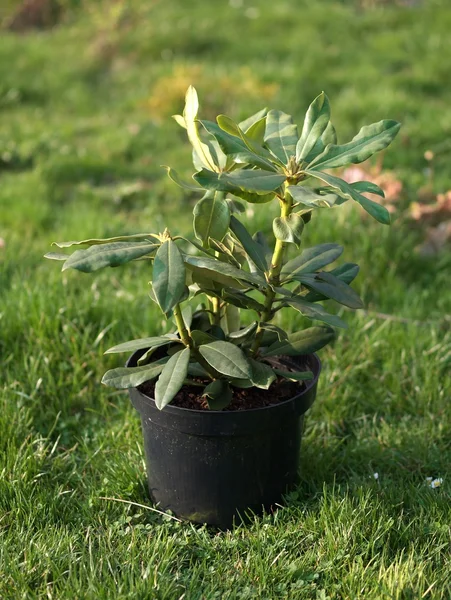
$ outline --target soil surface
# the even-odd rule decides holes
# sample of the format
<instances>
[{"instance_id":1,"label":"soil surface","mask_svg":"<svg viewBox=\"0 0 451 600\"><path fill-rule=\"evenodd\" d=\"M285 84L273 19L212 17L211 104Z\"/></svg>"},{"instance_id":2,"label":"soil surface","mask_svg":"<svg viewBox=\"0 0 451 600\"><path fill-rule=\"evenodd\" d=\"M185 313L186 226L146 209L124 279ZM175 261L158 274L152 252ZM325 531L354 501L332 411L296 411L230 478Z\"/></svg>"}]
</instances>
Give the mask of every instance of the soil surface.
<instances>
[{"instance_id":1,"label":"soil surface","mask_svg":"<svg viewBox=\"0 0 451 600\"><path fill-rule=\"evenodd\" d=\"M269 390L254 388L240 389L232 386L233 395L232 401L223 411L239 411L266 407L286 401L303 391L306 387L304 382L295 382L289 381L283 378L279 378L271 384ZM210 410L206 398L202 397L203 387L197 386L184 386L178 393L170 404L181 408L197 410ZM155 380L144 383L138 387L139 391L154 399ZM273 365L288 370L294 370L301 371L310 369L308 364L300 365L290 365L286 364ZM208 381L197 380L201 383L209 384Z\"/></svg>"}]
</instances>

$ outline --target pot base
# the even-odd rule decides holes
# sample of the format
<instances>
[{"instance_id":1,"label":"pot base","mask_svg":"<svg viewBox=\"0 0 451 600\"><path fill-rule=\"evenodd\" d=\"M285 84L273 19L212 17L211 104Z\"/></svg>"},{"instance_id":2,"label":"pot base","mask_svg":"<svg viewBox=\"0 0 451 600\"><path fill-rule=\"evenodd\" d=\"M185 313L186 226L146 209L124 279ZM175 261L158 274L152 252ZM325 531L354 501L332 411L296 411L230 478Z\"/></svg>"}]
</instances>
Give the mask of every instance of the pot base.
<instances>
[{"instance_id":1,"label":"pot base","mask_svg":"<svg viewBox=\"0 0 451 600\"><path fill-rule=\"evenodd\" d=\"M163 510L170 510L179 518L198 523L205 523L225 529L246 518L246 513L261 514L263 510L281 502L283 494L293 488L298 479L299 455L304 414L314 401L321 364L315 354L308 359L315 378L308 382L300 394L289 400L265 408L240 411L198 411L169 406L160 411L156 408L154 400L136 389L130 389L130 397L142 420L149 489L152 500ZM127 366L134 366L143 351L138 351L130 359Z\"/></svg>"}]
</instances>

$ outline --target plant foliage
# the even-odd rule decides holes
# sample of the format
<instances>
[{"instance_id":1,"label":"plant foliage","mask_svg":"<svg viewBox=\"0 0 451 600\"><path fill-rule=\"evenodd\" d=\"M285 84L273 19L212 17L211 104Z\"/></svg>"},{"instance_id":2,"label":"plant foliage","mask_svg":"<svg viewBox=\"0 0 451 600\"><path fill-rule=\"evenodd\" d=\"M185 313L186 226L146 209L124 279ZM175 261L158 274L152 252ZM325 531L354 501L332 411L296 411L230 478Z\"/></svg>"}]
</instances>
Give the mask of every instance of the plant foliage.
<instances>
[{"instance_id":1,"label":"plant foliage","mask_svg":"<svg viewBox=\"0 0 451 600\"><path fill-rule=\"evenodd\" d=\"M330 270L329 266L342 254L343 248L333 242L301 250L303 230L309 225L313 211L319 208L334 209L348 201L354 201L380 223L388 224L390 220L387 209L362 195L367 192L383 195L381 190L369 182L348 183L336 175L330 174L329 169L362 162L389 145L399 131L400 123L384 120L362 128L350 142L340 145L331 121L330 102L322 92L308 108L300 134L291 116L281 111L264 109L239 124L223 114L214 122L198 119L199 105L196 90L189 87L183 115L175 115L176 122L186 129L193 150L194 182L184 182L171 167L167 174L177 184L201 196L194 207L193 240L172 237L169 231L106 239L95 239L55 244L60 248L77 247L71 255L51 252L46 257L63 261L63 270L70 268L89 273L105 267L113 267L137 260L147 260L153 264L152 297L167 318L173 318L177 328L174 334L131 341L112 348L108 352L128 352L138 349L146 349L138 367L113 369L104 374L103 383L122 389L133 387L150 380L156 380L155 397L158 408L163 409L194 376L206 383L202 394L212 410L221 410L231 402L233 387L255 387L267 389L278 376L299 382L311 378L311 372L290 372L276 367L273 357L306 355L319 350L334 339L334 326L345 327L346 323L336 315L328 313L319 302L329 300L353 309L362 308L362 302L350 284L359 272L357 265L348 262ZM272 247L262 232L250 232L241 221L237 209L242 201L254 204L279 203L280 215L267 225L274 235ZM315 323L291 335L271 323L278 311L295 309ZM246 327L241 327L241 310L251 311L254 321ZM287 249L294 248L295 256L289 259ZM199 304L193 313L193 300Z\"/></svg>"}]
</instances>

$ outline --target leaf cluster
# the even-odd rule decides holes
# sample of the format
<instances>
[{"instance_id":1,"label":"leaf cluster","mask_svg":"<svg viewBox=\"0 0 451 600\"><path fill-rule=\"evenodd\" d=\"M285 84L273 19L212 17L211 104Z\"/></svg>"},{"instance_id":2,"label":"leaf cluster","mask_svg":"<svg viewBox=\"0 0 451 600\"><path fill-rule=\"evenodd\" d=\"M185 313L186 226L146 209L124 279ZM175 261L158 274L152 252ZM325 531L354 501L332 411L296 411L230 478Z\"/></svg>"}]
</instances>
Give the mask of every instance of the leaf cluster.
<instances>
[{"instance_id":1,"label":"leaf cluster","mask_svg":"<svg viewBox=\"0 0 451 600\"><path fill-rule=\"evenodd\" d=\"M278 377L299 381L312 378L312 372L297 372L281 367L281 357L292 356L307 355L322 348L334 338L334 327L347 327L342 319L326 310L320 302L330 300L353 309L362 308L362 301L350 286L360 268L351 262L330 268L344 250L337 243L325 243L299 251L304 228L310 223L313 210L335 209L348 201L356 202L380 223L389 224L389 214L383 206L366 198L366 192L383 196L383 191L373 183L364 181L350 184L328 171L350 164L360 163L389 145L400 129L399 122L384 120L362 128L350 142L338 145L327 96L322 92L308 108L300 135L291 116L281 111L264 109L238 124L225 115L219 115L215 122L199 119L197 93L192 86L187 91L184 113L173 118L185 129L192 148L195 172L191 181L185 182L174 169L167 167L168 176L178 185L200 195L193 212L193 238L172 237L169 231L55 244L61 249L77 247L71 255L55 252L48 253L47 258L64 261L63 270L70 268L89 273L105 267L116 267L132 261L145 260L153 266L150 296L166 317L174 320L176 328L173 334L130 341L111 348L108 353L144 351L137 367L112 369L104 375L103 383L122 389L155 380L155 401L160 410L167 405L185 384L200 385L210 408L219 411L230 403L234 388L256 387L267 390ZM272 222L272 244L261 231L250 232L239 218L247 203L258 205L277 201L281 213ZM315 323L291 335L272 322L279 310L297 310ZM241 310L250 311L252 323L244 328L241 324ZM290 260L287 251L290 246L297 250Z\"/></svg>"}]
</instances>

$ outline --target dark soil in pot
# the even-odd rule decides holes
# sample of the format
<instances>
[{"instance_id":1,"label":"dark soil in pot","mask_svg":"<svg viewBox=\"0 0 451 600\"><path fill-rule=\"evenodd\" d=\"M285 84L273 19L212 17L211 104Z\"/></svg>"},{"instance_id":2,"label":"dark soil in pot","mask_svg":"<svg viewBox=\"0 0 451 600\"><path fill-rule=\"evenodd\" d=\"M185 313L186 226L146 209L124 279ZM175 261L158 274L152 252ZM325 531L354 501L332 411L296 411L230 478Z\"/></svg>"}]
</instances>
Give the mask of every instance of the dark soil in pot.
<instances>
[{"instance_id":1,"label":"dark soil in pot","mask_svg":"<svg viewBox=\"0 0 451 600\"><path fill-rule=\"evenodd\" d=\"M321 365L317 355L310 355L299 362L294 359L297 368L308 368L314 372L313 380L298 384L290 384L287 398L270 390L258 390L258 396L266 396L261 407L220 411L198 410L169 405L160 412L151 396L136 388L129 390L132 402L141 417L144 440L148 481L151 498L164 510L170 510L180 518L225 528L253 513L261 514L263 509L269 510L282 500L282 496L296 484L298 477L299 455L304 414L314 401ZM145 351L140 349L129 360L126 366L135 366L139 358ZM237 390L236 399L243 405L243 393L251 390ZM192 394L199 395L197 387Z\"/></svg>"}]
</instances>

